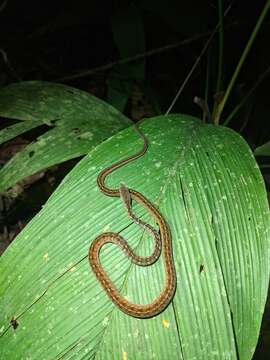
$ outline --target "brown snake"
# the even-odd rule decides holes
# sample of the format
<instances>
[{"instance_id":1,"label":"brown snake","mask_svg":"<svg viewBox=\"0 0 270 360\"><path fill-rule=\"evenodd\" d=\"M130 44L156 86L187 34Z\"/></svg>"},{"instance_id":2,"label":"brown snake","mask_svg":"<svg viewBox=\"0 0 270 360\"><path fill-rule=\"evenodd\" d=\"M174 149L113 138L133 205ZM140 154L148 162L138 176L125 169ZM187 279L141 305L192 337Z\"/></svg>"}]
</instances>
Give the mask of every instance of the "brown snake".
<instances>
[{"instance_id":1,"label":"brown snake","mask_svg":"<svg viewBox=\"0 0 270 360\"><path fill-rule=\"evenodd\" d=\"M176 289L176 274L173 260L170 230L164 218L152 203L139 192L132 189L128 189L125 185L121 184L119 190L108 188L105 184L105 180L108 175L117 169L134 160L144 155L148 148L148 142L146 137L136 125L133 126L144 142L143 148L138 152L133 155L119 161L101 171L97 178L97 183L100 190L103 194L112 197L121 197L131 219L137 224L143 227L152 235L155 240L155 244L153 254L147 257L137 256L123 237L116 233L109 232L99 235L92 243L89 249L89 259L90 265L97 278L109 297L122 311L131 316L139 318L149 318L157 315L164 310L171 301ZM159 257L162 252L165 269L165 283L163 289L157 298L152 302L148 304L134 304L123 297L116 288L103 269L99 259L99 253L102 246L107 243L113 243L119 246L130 259L134 263L141 266L145 266L153 264ZM139 219L134 215L131 209L131 201L135 201L146 209L153 217L159 228L159 234L153 227Z\"/></svg>"}]
</instances>

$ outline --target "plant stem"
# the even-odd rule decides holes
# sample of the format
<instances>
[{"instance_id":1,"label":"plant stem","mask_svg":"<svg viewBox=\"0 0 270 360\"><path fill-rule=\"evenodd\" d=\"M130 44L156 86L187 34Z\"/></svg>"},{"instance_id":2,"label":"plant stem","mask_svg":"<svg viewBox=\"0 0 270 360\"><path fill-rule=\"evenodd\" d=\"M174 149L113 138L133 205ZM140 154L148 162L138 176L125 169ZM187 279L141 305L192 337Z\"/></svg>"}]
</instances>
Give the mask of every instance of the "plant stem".
<instances>
[{"instance_id":1,"label":"plant stem","mask_svg":"<svg viewBox=\"0 0 270 360\"><path fill-rule=\"evenodd\" d=\"M270 65L264 72L264 73L260 75L254 86L253 86L242 100L232 111L225 121L224 120L223 126L227 126L232 119L241 108L246 102L248 99L255 91L263 80L269 75L270 71Z\"/></svg>"},{"instance_id":2,"label":"plant stem","mask_svg":"<svg viewBox=\"0 0 270 360\"><path fill-rule=\"evenodd\" d=\"M224 26L223 5L223 0L218 0L218 5L219 25L220 23L219 32L219 41L218 46L219 44L218 59L218 63L217 82L215 92L217 96L221 90L221 86L223 69L223 58L224 38ZM218 125L218 121L216 121L216 115L218 108L218 104L219 104L218 100L215 100L212 113L212 117L214 120L215 125Z\"/></svg>"},{"instance_id":3,"label":"plant stem","mask_svg":"<svg viewBox=\"0 0 270 360\"><path fill-rule=\"evenodd\" d=\"M218 8L219 12L219 21L220 25L219 30L219 52L218 69L218 73L216 89L216 93L220 92L222 83L223 65L223 58L224 38L224 23L223 6L223 2L222 0L218 0L218 4L219 4Z\"/></svg>"},{"instance_id":4,"label":"plant stem","mask_svg":"<svg viewBox=\"0 0 270 360\"><path fill-rule=\"evenodd\" d=\"M233 75L227 88L223 98L221 102L218 106L217 112L214 119L215 123L218 123L223 110L235 82L244 62L255 39L258 32L267 13L270 7L270 0L267 0L263 9L256 24L254 29L246 46L241 57Z\"/></svg>"},{"instance_id":5,"label":"plant stem","mask_svg":"<svg viewBox=\"0 0 270 360\"><path fill-rule=\"evenodd\" d=\"M207 105L208 103L209 88L210 76L210 68L211 58L210 53L211 55L211 48L209 52L208 51L207 62L206 76L205 85L205 91L204 100ZM207 119L207 113L205 112L203 112L203 122L205 123Z\"/></svg>"},{"instance_id":6,"label":"plant stem","mask_svg":"<svg viewBox=\"0 0 270 360\"><path fill-rule=\"evenodd\" d=\"M185 86L189 79L192 75L194 71L208 47L216 33L220 25L220 23L218 23L214 30L211 34L204 46L199 56L196 60L181 86L179 89L172 102L165 114L166 115L168 115L176 102L177 101ZM231 8L231 3L227 8L224 14L225 17Z\"/></svg>"},{"instance_id":7,"label":"plant stem","mask_svg":"<svg viewBox=\"0 0 270 360\"><path fill-rule=\"evenodd\" d=\"M116 65L120 65L133 62L162 53L175 49L179 47L191 44L208 36L212 34L212 30L203 34L196 35L190 38L188 38L179 42L174 43L158 48L153 49L137 55L124 58L115 61L90 69L82 71L76 74L70 75L60 78L54 79L54 81L63 82L72 80L92 75L98 72L105 71L110 69ZM232 25L238 25L237 23Z\"/></svg>"}]
</instances>

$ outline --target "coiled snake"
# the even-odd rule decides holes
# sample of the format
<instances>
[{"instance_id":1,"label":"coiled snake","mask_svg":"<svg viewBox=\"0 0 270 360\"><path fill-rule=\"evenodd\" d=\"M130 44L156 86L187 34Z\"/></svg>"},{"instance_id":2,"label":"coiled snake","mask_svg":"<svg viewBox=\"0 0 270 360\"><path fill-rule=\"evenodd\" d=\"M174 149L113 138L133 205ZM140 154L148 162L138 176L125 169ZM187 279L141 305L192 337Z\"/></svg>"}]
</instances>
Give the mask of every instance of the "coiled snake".
<instances>
[{"instance_id":1,"label":"coiled snake","mask_svg":"<svg viewBox=\"0 0 270 360\"><path fill-rule=\"evenodd\" d=\"M136 131L144 141L143 148L138 152L106 168L100 172L97 178L97 183L99 188L102 193L108 196L121 198L127 210L129 217L137 224L143 227L151 234L155 241L154 251L150 256L144 257L136 255L123 237L116 233L110 232L104 233L95 238L89 249L89 259L90 265L97 278L109 297L122 311L131 316L139 318L150 318L162 312L172 300L176 287L176 275L172 253L172 247L171 236L169 227L164 218L153 204L138 191L128 188L125 185L121 184L118 190L109 188L105 185L105 180L108 175L117 169L137 159L145 154L148 148L148 142L146 137L137 125L133 125ZM134 304L123 297L116 288L103 269L99 259L99 253L102 246L107 243L113 243L119 246L134 264L142 266L147 266L153 264L159 257L162 252L165 270L165 284L159 296L152 302L148 304ZM159 228L159 233L150 225L144 222L135 216L132 211L131 206L132 200L143 206L153 217Z\"/></svg>"}]
</instances>

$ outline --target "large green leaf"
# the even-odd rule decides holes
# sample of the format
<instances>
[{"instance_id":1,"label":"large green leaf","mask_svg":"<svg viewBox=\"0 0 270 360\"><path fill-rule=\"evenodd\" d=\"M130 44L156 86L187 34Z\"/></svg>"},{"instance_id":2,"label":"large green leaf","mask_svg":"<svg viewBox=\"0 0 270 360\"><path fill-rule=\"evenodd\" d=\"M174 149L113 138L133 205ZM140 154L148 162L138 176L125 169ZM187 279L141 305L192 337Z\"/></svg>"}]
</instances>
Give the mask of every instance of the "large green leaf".
<instances>
[{"instance_id":1,"label":"large green leaf","mask_svg":"<svg viewBox=\"0 0 270 360\"><path fill-rule=\"evenodd\" d=\"M83 91L65 85L36 81L31 81L13 84L0 90L0 115L23 121L0 131L0 143L8 140L35 127L46 124L53 128L42 135L11 159L0 171L0 191L4 191L20 180L50 166L84 155L103 140L129 125L131 121L110 105L95 97Z\"/></svg>"},{"instance_id":2,"label":"large green leaf","mask_svg":"<svg viewBox=\"0 0 270 360\"><path fill-rule=\"evenodd\" d=\"M96 178L101 169L134 152L141 146L141 141L132 128L124 130L98 146L72 170L48 201L41 211L19 235L0 260L0 358L7 359L163 359L251 359L258 337L267 291L269 275L269 212L263 180L250 149L240 136L229 129L202 124L199 120L183 115L151 118L141 125L151 144L145 156L119 170L108 179L108 184L117 187L120 181L141 192L160 209L170 226L172 234L174 259L177 273L177 289L173 301L164 312L154 318L142 320L125 315L109 299L94 276L89 266L87 256L89 246L95 237L106 230L120 232L140 254L151 253L152 241L141 234L141 229L131 223L119 199L106 197L97 189ZM164 280L162 260L147 268L132 265L117 247L110 244L100 251L103 267L124 295L138 303L149 302L161 291ZM147 221L151 221L142 208L135 205L133 210ZM15 330L10 324L11 317L17 318L18 325Z\"/></svg>"}]
</instances>

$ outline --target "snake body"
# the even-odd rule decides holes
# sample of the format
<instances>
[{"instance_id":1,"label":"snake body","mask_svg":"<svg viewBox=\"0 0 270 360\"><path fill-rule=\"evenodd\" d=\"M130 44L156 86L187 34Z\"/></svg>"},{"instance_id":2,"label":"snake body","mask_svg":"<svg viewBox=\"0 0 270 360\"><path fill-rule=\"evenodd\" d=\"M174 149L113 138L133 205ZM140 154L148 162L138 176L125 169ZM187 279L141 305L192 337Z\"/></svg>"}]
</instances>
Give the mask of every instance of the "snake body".
<instances>
[{"instance_id":1,"label":"snake body","mask_svg":"<svg viewBox=\"0 0 270 360\"><path fill-rule=\"evenodd\" d=\"M144 155L148 148L148 142L143 132L135 125L134 127L144 142L143 148L138 152L106 168L100 172L97 178L97 183L99 188L102 193L108 196L121 198L127 210L129 217L137 224L143 227L152 235L155 240L154 252L149 257L144 257L136 255L125 239L121 235L111 232L104 233L95 238L89 249L89 259L90 265L97 278L109 297L122 311L131 316L139 318L149 318L157 315L163 311L171 301L175 292L176 286L176 275L172 253L172 246L170 230L168 225L164 218L153 204L138 191L128 188L125 185L121 184L119 189L114 189L108 188L105 184L105 180L108 175L117 169L132 161ZM159 296L152 302L148 304L134 304L121 295L103 269L99 259L99 253L102 246L107 243L113 243L120 247L125 254L130 258L133 263L142 266L152 265L159 257L162 252L165 270L165 284ZM143 206L153 217L159 228L159 233L150 225L144 222L135 216L132 211L131 206L132 200Z\"/></svg>"}]
</instances>

